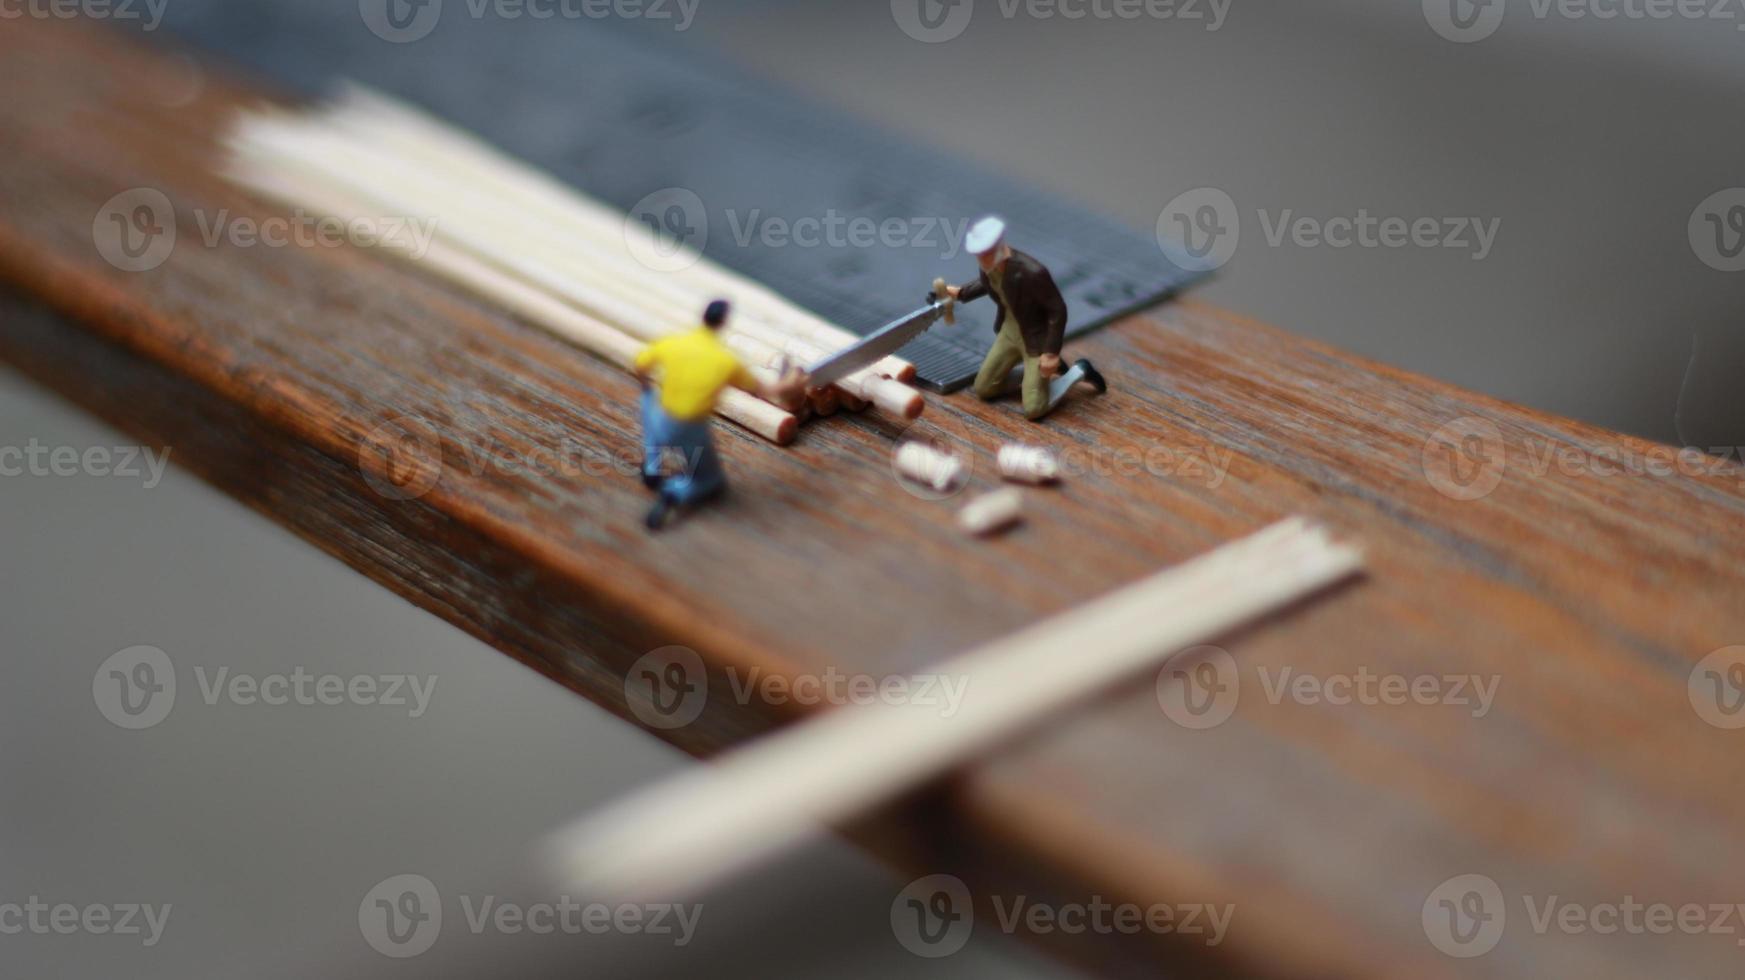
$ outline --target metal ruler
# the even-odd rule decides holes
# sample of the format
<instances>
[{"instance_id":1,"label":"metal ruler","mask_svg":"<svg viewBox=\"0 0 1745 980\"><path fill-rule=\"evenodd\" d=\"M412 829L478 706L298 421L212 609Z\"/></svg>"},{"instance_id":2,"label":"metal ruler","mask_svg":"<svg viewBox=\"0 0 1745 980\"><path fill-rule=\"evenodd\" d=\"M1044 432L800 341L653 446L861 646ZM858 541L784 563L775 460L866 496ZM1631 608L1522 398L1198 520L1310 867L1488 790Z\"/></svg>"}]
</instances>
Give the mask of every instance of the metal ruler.
<instances>
[{"instance_id":1,"label":"metal ruler","mask_svg":"<svg viewBox=\"0 0 1745 980\"><path fill-rule=\"evenodd\" d=\"M1010 242L1049 265L1069 305L1069 338L1169 297L1198 278L1175 248L1100 216L746 76L690 45L643 31L594 23L473 17L469 3L452 0L428 34L411 43L389 43L368 27L356 1L330 0L241 5L226 0L180 0L168 10L164 25L184 41L305 95L318 97L346 79L362 82L424 107L631 215L850 331L863 335L916 308L936 276L958 284L975 278L975 262L960 250L966 224L988 213L1007 219ZM993 338L991 301L961 307L956 326L939 325L901 350L931 390L954 391L972 379Z\"/></svg>"}]
</instances>

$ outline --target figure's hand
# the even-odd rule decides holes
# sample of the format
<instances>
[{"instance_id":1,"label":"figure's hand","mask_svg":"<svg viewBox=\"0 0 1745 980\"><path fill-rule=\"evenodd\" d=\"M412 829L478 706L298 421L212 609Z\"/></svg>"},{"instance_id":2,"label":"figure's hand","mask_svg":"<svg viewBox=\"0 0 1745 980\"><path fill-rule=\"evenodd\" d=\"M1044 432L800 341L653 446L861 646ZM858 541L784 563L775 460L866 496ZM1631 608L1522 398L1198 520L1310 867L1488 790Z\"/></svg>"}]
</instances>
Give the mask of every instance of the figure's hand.
<instances>
[{"instance_id":1,"label":"figure's hand","mask_svg":"<svg viewBox=\"0 0 1745 980\"><path fill-rule=\"evenodd\" d=\"M762 386L758 396L789 411L797 409L804 401L809 379L803 370L789 367L783 370L777 381Z\"/></svg>"},{"instance_id":2,"label":"figure's hand","mask_svg":"<svg viewBox=\"0 0 1745 980\"><path fill-rule=\"evenodd\" d=\"M1052 379L1061 373L1061 364L1060 357L1056 354L1042 354L1038 360L1038 366L1044 377Z\"/></svg>"}]
</instances>

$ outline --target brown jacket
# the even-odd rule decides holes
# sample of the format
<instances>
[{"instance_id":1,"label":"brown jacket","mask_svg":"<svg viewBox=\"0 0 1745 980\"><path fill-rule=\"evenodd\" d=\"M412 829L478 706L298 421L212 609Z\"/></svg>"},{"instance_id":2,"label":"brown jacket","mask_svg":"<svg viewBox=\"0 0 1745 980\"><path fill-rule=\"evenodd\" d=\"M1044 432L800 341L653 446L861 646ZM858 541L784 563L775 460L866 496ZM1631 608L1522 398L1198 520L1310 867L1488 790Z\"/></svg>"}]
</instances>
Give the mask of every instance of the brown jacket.
<instances>
[{"instance_id":1,"label":"brown jacket","mask_svg":"<svg viewBox=\"0 0 1745 980\"><path fill-rule=\"evenodd\" d=\"M1068 315L1066 304L1049 271L1033 257L1013 249L1006 262L1002 285L1005 295L1010 299L1026 351L1029 355L1060 354ZM994 323L997 333L1007 311L998 294L994 292L987 275L983 272L978 279L960 287L959 302L967 302L986 296L992 297L999 310Z\"/></svg>"}]
</instances>

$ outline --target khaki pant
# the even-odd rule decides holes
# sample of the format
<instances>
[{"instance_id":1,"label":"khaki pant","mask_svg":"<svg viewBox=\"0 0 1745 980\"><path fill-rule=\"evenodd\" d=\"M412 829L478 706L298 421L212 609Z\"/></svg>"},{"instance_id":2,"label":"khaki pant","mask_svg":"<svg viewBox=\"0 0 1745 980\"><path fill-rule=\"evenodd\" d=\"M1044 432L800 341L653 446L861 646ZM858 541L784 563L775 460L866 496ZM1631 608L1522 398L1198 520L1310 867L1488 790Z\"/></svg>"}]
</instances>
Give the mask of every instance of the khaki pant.
<instances>
[{"instance_id":1,"label":"khaki pant","mask_svg":"<svg viewBox=\"0 0 1745 980\"><path fill-rule=\"evenodd\" d=\"M1025 347L1016 320L1008 315L1004 320L993 344L973 384L973 392L985 401L997 398L1009 392L1008 377L1016 366L1022 362L1023 372L1020 388L1024 413L1031 420L1039 419L1049 413L1065 396L1080 374L1076 368L1066 371L1052 381L1044 377L1039 364L1039 355L1030 354Z\"/></svg>"}]
</instances>

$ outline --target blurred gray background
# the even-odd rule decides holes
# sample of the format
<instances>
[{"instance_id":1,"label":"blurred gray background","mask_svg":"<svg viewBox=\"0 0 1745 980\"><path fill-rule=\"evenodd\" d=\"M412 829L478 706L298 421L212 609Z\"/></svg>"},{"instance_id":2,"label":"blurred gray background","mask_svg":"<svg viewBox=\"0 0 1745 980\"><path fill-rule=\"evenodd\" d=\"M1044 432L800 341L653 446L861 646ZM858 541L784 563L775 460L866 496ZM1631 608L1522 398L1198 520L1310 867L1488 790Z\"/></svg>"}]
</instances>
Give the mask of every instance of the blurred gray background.
<instances>
[{"instance_id":1,"label":"blurred gray background","mask_svg":"<svg viewBox=\"0 0 1745 980\"><path fill-rule=\"evenodd\" d=\"M173 468L158 486L116 477L0 477L0 637L13 668L1 690L0 902L173 903L167 932L153 949L118 936L0 935L0 972L8 976L677 976L743 973L764 976L1059 976L1065 969L983 930L957 956L930 962L894 942L887 913L904 881L838 844L708 899L697 938L683 949L651 936L470 935L453 895L537 896L524 873L530 840L572 815L688 763L662 745L392 596ZM1717 449L1745 442L1740 386L1745 274L1710 267L1692 215L1714 193L1745 184L1745 135L1735 112L1745 73L1742 21L1537 18L1526 0L1509 0L1494 34L1471 44L1440 37L1419 2L1232 0L1213 31L1208 0L1161 19L1004 15L998 0L979 0L961 35L925 44L903 33L890 3L701 2L693 24L672 42L705 47L830 102L1148 229L1177 194L1215 186L1239 206L1242 244L1202 297L1309 336L1502 397L1665 441ZM435 696L421 718L388 708L207 705L193 673L222 666L258 676L291 671L436 676ZM1467 249L1270 245L1261 216L1354 217L1361 208L1376 216L1497 221L1496 245L1481 261ZM431 953L400 961L377 954L361 936L357 907L374 884L400 873L424 874L443 891L448 922ZM110 654L143 643L166 651L182 684L171 716L143 732L116 727L96 707L92 678ZM12 374L0 371L0 446L116 446L127 442Z\"/></svg>"}]
</instances>

